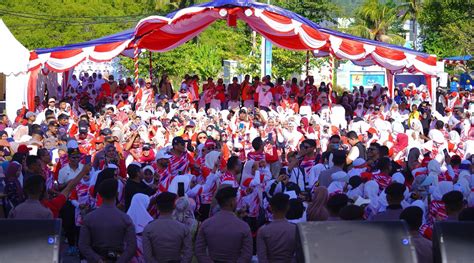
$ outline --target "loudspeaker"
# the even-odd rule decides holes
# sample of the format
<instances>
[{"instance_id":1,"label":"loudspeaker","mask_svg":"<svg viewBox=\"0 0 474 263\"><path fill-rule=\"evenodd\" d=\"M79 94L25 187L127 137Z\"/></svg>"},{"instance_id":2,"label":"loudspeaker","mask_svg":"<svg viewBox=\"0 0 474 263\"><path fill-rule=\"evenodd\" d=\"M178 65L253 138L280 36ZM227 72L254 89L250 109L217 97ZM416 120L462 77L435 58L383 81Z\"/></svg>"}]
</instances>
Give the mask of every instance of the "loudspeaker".
<instances>
[{"instance_id":1,"label":"loudspeaker","mask_svg":"<svg viewBox=\"0 0 474 263\"><path fill-rule=\"evenodd\" d=\"M474 262L474 222L436 222L434 226L433 235L433 254L434 262L438 263L445 262L453 262L457 263L470 262Z\"/></svg>"},{"instance_id":2,"label":"loudspeaker","mask_svg":"<svg viewBox=\"0 0 474 263\"><path fill-rule=\"evenodd\" d=\"M417 262L416 253L404 221L382 221L378 222L356 221L326 221L324 222L309 222L298 224L297 239L297 262L303 262L307 263L318 262L329 262L333 263L344 262L359 262L364 263L371 262L384 263Z\"/></svg>"},{"instance_id":3,"label":"loudspeaker","mask_svg":"<svg viewBox=\"0 0 474 263\"><path fill-rule=\"evenodd\" d=\"M61 223L61 219L47 220L23 220L1 219L0 222L0 263L14 262L55 263L59 262L59 254Z\"/></svg>"}]
</instances>

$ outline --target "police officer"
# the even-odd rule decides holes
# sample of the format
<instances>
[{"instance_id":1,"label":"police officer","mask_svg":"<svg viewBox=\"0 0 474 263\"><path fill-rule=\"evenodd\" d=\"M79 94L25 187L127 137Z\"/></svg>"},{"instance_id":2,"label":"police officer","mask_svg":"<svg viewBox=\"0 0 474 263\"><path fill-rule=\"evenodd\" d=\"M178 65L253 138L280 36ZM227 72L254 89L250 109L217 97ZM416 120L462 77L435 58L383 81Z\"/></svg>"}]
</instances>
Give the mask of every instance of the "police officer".
<instances>
[{"instance_id":1,"label":"police officer","mask_svg":"<svg viewBox=\"0 0 474 263\"><path fill-rule=\"evenodd\" d=\"M285 216L289 209L290 205L289 196L283 193L277 193L270 199L270 204L273 215L273 221L270 223L260 228L257 235L257 250L258 262L264 263L267 262L294 262L295 258L296 244L296 225L288 222Z\"/></svg>"},{"instance_id":2,"label":"police officer","mask_svg":"<svg viewBox=\"0 0 474 263\"><path fill-rule=\"evenodd\" d=\"M117 195L118 184L117 180L111 178L105 180L98 185L98 191L103 200L102 206L88 214L84 219L83 225L80 232L79 247L81 253L86 258L88 262L121 262L125 263L130 261L135 254L137 245L134 225L130 217L116 207L115 202Z\"/></svg>"},{"instance_id":3,"label":"police officer","mask_svg":"<svg viewBox=\"0 0 474 263\"><path fill-rule=\"evenodd\" d=\"M237 203L236 199L237 189L230 186L226 186L217 192L216 198L221 210L212 217L204 221L200 229L196 240L195 251L196 256L199 262L213 263L226 262L250 262L252 255L252 250L253 246L250 228L246 223L238 218L234 213Z\"/></svg>"},{"instance_id":4,"label":"police officer","mask_svg":"<svg viewBox=\"0 0 474 263\"><path fill-rule=\"evenodd\" d=\"M143 235L143 243L144 257L147 262L154 262L183 263L191 262L193 254L192 247L192 241L190 231L187 226L172 218L172 213L175 206L176 194L168 192L163 192L157 196L156 201L160 215L158 219L150 223L144 228Z\"/></svg>"}]
</instances>

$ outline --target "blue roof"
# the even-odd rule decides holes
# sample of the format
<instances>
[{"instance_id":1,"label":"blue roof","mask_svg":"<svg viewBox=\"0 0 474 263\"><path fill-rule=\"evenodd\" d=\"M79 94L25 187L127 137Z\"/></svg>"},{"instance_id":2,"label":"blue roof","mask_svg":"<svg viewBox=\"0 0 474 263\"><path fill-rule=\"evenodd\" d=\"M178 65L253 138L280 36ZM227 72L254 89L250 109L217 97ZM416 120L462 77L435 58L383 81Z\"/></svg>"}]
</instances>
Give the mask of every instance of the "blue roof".
<instances>
[{"instance_id":1,"label":"blue roof","mask_svg":"<svg viewBox=\"0 0 474 263\"><path fill-rule=\"evenodd\" d=\"M463 61L468 61L472 59L472 55L466 55L462 56L458 56L448 57L444 58L444 60L448 60Z\"/></svg>"},{"instance_id":2,"label":"blue roof","mask_svg":"<svg viewBox=\"0 0 474 263\"><path fill-rule=\"evenodd\" d=\"M428 57L428 54L400 46L359 37L333 30L321 27L316 23L302 16L285 9L275 6L257 2L246 0L215 0L215 1L194 5L200 7L246 7L262 9L282 15L307 25L324 33L329 34L343 38L357 41L368 44L380 46L405 52L424 57ZM39 54L72 49L81 48L120 41L126 40L132 38L134 34L134 29L130 29L122 32L86 42L58 47L43 49L38 49L35 51ZM165 15L166 17L171 18L177 13L178 10Z\"/></svg>"},{"instance_id":3,"label":"blue roof","mask_svg":"<svg viewBox=\"0 0 474 263\"><path fill-rule=\"evenodd\" d=\"M48 48L43 48L37 49L34 51L38 54L49 53L51 52L62 51L81 48L111 43L120 41L124 41L132 38L134 34L135 29L130 29L115 34L106 36L96 39L85 42L67 45L58 47Z\"/></svg>"}]
</instances>

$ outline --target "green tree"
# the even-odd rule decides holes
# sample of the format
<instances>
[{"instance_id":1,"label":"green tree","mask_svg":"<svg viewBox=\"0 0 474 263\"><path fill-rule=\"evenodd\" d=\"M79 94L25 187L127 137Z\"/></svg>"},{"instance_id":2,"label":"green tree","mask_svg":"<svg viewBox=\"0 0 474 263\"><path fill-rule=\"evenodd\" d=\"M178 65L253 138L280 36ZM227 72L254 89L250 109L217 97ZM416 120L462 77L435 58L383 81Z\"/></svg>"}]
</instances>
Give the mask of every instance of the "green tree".
<instances>
[{"instance_id":1,"label":"green tree","mask_svg":"<svg viewBox=\"0 0 474 263\"><path fill-rule=\"evenodd\" d=\"M472 54L474 53L474 47L473 43L474 35L474 21L472 13L474 9L474 1L468 0L464 1L450 0L425 0L419 19L421 27L422 44L425 52L435 54L439 57Z\"/></svg>"},{"instance_id":2,"label":"green tree","mask_svg":"<svg viewBox=\"0 0 474 263\"><path fill-rule=\"evenodd\" d=\"M398 9L393 1L389 1L385 3L380 2L380 0L366 0L356 11L354 23L348 28L344 30L348 33L375 40L385 42L396 44L403 45L405 41L403 37L400 36L401 30L401 22L398 16Z\"/></svg>"},{"instance_id":3,"label":"green tree","mask_svg":"<svg viewBox=\"0 0 474 263\"><path fill-rule=\"evenodd\" d=\"M336 5L329 1L325 0L279 0L273 1L271 3L299 14L312 21L318 23L325 21L336 22L335 17L336 19L341 12L341 9Z\"/></svg>"}]
</instances>

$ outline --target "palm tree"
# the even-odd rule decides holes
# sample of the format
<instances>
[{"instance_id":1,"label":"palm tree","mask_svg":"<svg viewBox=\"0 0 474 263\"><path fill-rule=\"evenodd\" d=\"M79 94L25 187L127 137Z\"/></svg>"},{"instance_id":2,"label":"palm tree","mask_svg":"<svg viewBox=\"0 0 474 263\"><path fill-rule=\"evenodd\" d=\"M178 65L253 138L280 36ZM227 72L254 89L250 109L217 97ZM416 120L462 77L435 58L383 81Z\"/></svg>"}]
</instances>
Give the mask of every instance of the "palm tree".
<instances>
[{"instance_id":1,"label":"palm tree","mask_svg":"<svg viewBox=\"0 0 474 263\"><path fill-rule=\"evenodd\" d=\"M363 37L379 41L402 45L403 45L405 41L393 27L399 22L398 12L397 8L392 4L387 3L387 4L382 3L378 0L366 0L355 12L356 16L354 21L349 28L345 30L346 32Z\"/></svg>"},{"instance_id":2,"label":"palm tree","mask_svg":"<svg viewBox=\"0 0 474 263\"><path fill-rule=\"evenodd\" d=\"M417 22L420 11L421 13L422 4L422 0L403 0L403 2L399 7L402 13L401 19L403 20L408 19L410 20L411 27L412 27L411 31L413 32L413 48L417 50L416 41L418 36L417 27Z\"/></svg>"}]
</instances>

